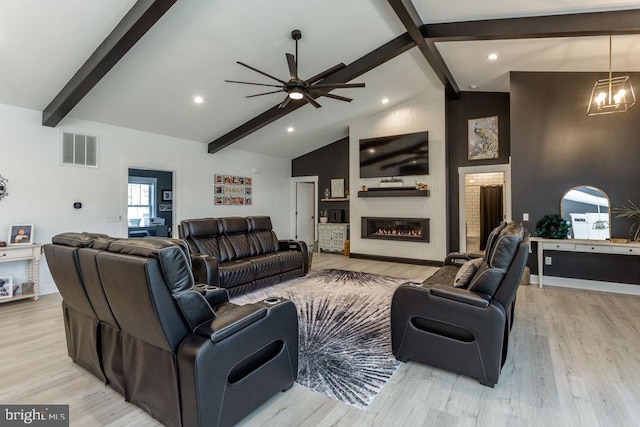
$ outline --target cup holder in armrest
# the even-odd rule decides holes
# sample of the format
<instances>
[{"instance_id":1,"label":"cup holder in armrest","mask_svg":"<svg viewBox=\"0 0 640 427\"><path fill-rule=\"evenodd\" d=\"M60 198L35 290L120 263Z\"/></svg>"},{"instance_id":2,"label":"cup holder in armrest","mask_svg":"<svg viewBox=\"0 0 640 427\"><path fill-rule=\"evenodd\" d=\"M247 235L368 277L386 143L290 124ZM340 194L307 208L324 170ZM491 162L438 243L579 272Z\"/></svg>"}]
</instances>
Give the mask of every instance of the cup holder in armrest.
<instances>
[{"instance_id":1,"label":"cup holder in armrest","mask_svg":"<svg viewBox=\"0 0 640 427\"><path fill-rule=\"evenodd\" d=\"M276 304L281 301L281 299L276 297L269 297L262 301L270 305L272 305Z\"/></svg>"},{"instance_id":2,"label":"cup holder in armrest","mask_svg":"<svg viewBox=\"0 0 640 427\"><path fill-rule=\"evenodd\" d=\"M409 282L408 284L415 287L423 287L424 285L423 283L419 282Z\"/></svg>"}]
</instances>

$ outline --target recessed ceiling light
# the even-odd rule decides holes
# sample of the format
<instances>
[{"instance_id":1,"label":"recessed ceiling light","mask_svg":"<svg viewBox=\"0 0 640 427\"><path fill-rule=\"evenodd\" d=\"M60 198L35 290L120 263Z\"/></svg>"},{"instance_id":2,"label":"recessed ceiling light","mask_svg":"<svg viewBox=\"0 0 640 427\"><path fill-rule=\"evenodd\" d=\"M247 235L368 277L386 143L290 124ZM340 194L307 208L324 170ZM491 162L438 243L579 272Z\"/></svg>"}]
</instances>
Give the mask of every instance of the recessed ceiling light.
<instances>
[{"instance_id":1,"label":"recessed ceiling light","mask_svg":"<svg viewBox=\"0 0 640 427\"><path fill-rule=\"evenodd\" d=\"M488 55L488 59L490 60L494 60L498 59L498 55L496 53L492 53Z\"/></svg>"},{"instance_id":2,"label":"recessed ceiling light","mask_svg":"<svg viewBox=\"0 0 640 427\"><path fill-rule=\"evenodd\" d=\"M288 127L287 130L287 132L291 133L294 132L295 129L292 127Z\"/></svg>"},{"instance_id":3,"label":"recessed ceiling light","mask_svg":"<svg viewBox=\"0 0 640 427\"><path fill-rule=\"evenodd\" d=\"M472 84L467 87L470 89L476 89L479 87L475 84Z\"/></svg>"},{"instance_id":4,"label":"recessed ceiling light","mask_svg":"<svg viewBox=\"0 0 640 427\"><path fill-rule=\"evenodd\" d=\"M382 104L386 104L390 101L389 100L388 98L384 98L381 100Z\"/></svg>"},{"instance_id":5,"label":"recessed ceiling light","mask_svg":"<svg viewBox=\"0 0 640 427\"><path fill-rule=\"evenodd\" d=\"M200 104L204 102L203 98L200 96L195 96L193 100L196 104Z\"/></svg>"}]
</instances>

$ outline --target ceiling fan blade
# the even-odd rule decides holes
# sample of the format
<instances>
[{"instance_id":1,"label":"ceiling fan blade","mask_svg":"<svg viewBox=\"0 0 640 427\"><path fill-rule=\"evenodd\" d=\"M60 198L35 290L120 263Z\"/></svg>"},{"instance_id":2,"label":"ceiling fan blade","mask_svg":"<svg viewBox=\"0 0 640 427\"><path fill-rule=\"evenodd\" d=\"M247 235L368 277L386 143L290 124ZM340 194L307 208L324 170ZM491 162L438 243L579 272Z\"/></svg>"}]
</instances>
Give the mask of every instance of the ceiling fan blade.
<instances>
[{"instance_id":1,"label":"ceiling fan blade","mask_svg":"<svg viewBox=\"0 0 640 427\"><path fill-rule=\"evenodd\" d=\"M288 104L290 102L291 98L287 95L280 105L279 104L278 108L285 108Z\"/></svg>"},{"instance_id":2,"label":"ceiling fan blade","mask_svg":"<svg viewBox=\"0 0 640 427\"><path fill-rule=\"evenodd\" d=\"M346 67L345 63L340 63L306 80L306 83L310 85L336 72Z\"/></svg>"},{"instance_id":3,"label":"ceiling fan blade","mask_svg":"<svg viewBox=\"0 0 640 427\"><path fill-rule=\"evenodd\" d=\"M226 82L243 84L254 85L271 87L275 87L282 88L282 86L280 85L266 84L249 82L230 80L223 80Z\"/></svg>"},{"instance_id":4,"label":"ceiling fan blade","mask_svg":"<svg viewBox=\"0 0 640 427\"><path fill-rule=\"evenodd\" d=\"M305 100L316 108L321 108L321 106L315 99L308 95L309 94L304 93L303 96L303 97Z\"/></svg>"},{"instance_id":5,"label":"ceiling fan blade","mask_svg":"<svg viewBox=\"0 0 640 427\"><path fill-rule=\"evenodd\" d=\"M319 84L312 86L312 89L331 89L352 88L361 88L365 87L365 83L337 83L335 84Z\"/></svg>"},{"instance_id":6,"label":"ceiling fan blade","mask_svg":"<svg viewBox=\"0 0 640 427\"><path fill-rule=\"evenodd\" d=\"M330 98L347 102L350 102L354 99L346 97L333 94L321 91L317 91L313 90L309 92L314 95L327 97Z\"/></svg>"},{"instance_id":7,"label":"ceiling fan blade","mask_svg":"<svg viewBox=\"0 0 640 427\"><path fill-rule=\"evenodd\" d=\"M271 94L278 93L282 92L282 90L276 90L278 91L273 91L257 94L253 95L245 96L245 98L250 98L265 95Z\"/></svg>"},{"instance_id":8,"label":"ceiling fan blade","mask_svg":"<svg viewBox=\"0 0 640 427\"><path fill-rule=\"evenodd\" d=\"M259 70L244 63L239 61L237 61L237 63L245 67L263 75L279 82L283 84L287 83L286 82Z\"/></svg>"},{"instance_id":9,"label":"ceiling fan blade","mask_svg":"<svg viewBox=\"0 0 640 427\"><path fill-rule=\"evenodd\" d=\"M286 53L286 57L290 74L290 78L293 80L299 80L297 73L297 65L295 57L291 54L290 53Z\"/></svg>"}]
</instances>

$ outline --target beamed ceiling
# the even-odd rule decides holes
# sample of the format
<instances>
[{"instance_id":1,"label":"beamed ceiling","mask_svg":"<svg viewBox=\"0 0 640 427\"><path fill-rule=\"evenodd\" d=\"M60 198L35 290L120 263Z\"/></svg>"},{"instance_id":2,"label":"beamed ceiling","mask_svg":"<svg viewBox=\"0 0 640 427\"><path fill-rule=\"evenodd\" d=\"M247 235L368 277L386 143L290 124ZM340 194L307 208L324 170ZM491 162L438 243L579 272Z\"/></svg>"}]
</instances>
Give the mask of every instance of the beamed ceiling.
<instances>
[{"instance_id":1,"label":"beamed ceiling","mask_svg":"<svg viewBox=\"0 0 640 427\"><path fill-rule=\"evenodd\" d=\"M88 120L170 136L205 143L210 154L229 147L293 159L347 135L349 124L416 96L433 87L443 87L447 97L455 99L465 90L509 92L509 71L606 71L608 67L608 35L613 35L612 60L614 71L640 71L640 6L637 1L588 0L544 1L533 2L450 0L446 2L407 0L328 0L306 4L296 0L245 0L232 2L219 0L58 0L5 0L0 5L0 103L41 110L43 126L73 126L74 120ZM349 103L323 96L315 100L323 106L318 110L303 100L289 102L285 108L278 108L285 93L245 98L266 91L264 87L224 83L225 79L271 84L278 83L235 62L240 61L285 81L290 78L284 53L294 53L293 28L303 31L298 46L298 75L304 80L342 63L318 84L364 82L367 88L336 89L330 93L354 99ZM498 61L487 60L488 53L498 53ZM195 95L204 97L202 105L192 102ZM390 99L386 106L380 102L382 98Z\"/></svg>"}]
</instances>

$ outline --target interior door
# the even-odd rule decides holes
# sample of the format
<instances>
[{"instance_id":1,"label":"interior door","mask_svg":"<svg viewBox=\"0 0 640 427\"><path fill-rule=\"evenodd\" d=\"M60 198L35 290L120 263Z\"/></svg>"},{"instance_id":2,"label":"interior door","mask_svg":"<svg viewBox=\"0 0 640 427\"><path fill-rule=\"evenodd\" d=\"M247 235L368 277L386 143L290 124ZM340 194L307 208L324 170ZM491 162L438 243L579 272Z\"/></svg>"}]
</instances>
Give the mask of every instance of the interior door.
<instances>
[{"instance_id":1,"label":"interior door","mask_svg":"<svg viewBox=\"0 0 640 427\"><path fill-rule=\"evenodd\" d=\"M309 247L313 247L315 231L315 205L314 201L315 193L315 184L311 182L298 182L296 185L296 225L295 236L296 240L303 240Z\"/></svg>"}]
</instances>

